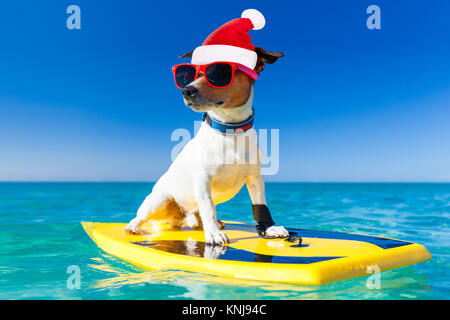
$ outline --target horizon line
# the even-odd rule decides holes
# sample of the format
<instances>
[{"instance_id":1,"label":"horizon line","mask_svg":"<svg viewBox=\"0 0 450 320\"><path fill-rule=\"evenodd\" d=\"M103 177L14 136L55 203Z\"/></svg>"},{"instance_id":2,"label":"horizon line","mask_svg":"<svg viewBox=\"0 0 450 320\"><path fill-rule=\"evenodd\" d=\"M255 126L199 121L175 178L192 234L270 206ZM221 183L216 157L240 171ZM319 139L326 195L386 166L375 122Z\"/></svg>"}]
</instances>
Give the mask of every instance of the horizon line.
<instances>
[{"instance_id":1,"label":"horizon line","mask_svg":"<svg viewBox=\"0 0 450 320\"><path fill-rule=\"evenodd\" d=\"M153 181L123 180L124 181L118 180L62 180L0 180L0 183L155 183L158 181ZM264 183L312 183L310 184L318 183L346 183L350 184L367 183L375 184L377 183L408 184L408 183L412 184L416 183L417 184L434 183L449 184L450 181L308 181L304 180L292 181L287 180L285 181L271 181L269 180Z\"/></svg>"}]
</instances>

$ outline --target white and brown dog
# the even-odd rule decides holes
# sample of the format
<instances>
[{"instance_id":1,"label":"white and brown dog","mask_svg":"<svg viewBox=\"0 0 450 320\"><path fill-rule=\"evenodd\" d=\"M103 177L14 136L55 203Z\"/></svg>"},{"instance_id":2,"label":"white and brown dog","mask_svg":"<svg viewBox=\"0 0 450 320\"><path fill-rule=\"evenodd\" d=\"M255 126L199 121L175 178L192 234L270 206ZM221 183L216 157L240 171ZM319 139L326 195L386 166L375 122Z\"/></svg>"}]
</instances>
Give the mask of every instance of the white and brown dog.
<instances>
[{"instance_id":1,"label":"white and brown dog","mask_svg":"<svg viewBox=\"0 0 450 320\"><path fill-rule=\"evenodd\" d=\"M249 30L262 28L266 22L260 12L251 9L244 11L241 18L230 21L211 34L202 45L191 52L182 56L192 58L192 64L183 64L181 69L174 67L175 78L178 86L182 89L185 104L197 112L205 112L203 123L195 136L183 149L167 171L157 182L138 210L136 218L132 219L125 229L128 233L139 234L141 225L148 220L166 221L173 227L203 227L206 242L212 244L224 244L229 242L226 233L220 230L225 226L216 216L216 204L224 202L234 197L245 184L247 185L259 234L269 237L285 237L289 234L284 227L275 225L266 204L264 181L261 172L261 157L259 152L252 158L252 150L257 150L257 132L252 128L254 112L252 105L255 79L264 68L265 63L273 63L284 54L280 52L269 52L259 47L254 47L250 42ZM217 62L226 62L218 66Z\"/></svg>"}]
</instances>

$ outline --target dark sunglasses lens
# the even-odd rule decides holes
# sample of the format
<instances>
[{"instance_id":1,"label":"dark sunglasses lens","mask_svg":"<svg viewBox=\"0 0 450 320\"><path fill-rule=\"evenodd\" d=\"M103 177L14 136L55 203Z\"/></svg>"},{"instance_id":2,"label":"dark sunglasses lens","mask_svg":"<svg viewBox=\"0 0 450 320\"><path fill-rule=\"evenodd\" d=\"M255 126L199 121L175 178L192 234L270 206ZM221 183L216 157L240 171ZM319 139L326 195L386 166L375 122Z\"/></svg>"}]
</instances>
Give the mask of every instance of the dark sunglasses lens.
<instances>
[{"instance_id":1,"label":"dark sunglasses lens","mask_svg":"<svg viewBox=\"0 0 450 320\"><path fill-rule=\"evenodd\" d=\"M177 68L175 73L176 81L179 87L183 88L195 80L196 71L195 67L188 65L182 65L178 67Z\"/></svg>"},{"instance_id":2,"label":"dark sunglasses lens","mask_svg":"<svg viewBox=\"0 0 450 320\"><path fill-rule=\"evenodd\" d=\"M224 87L230 84L232 77L232 69L231 65L224 63L216 63L208 66L205 71L206 77L209 82L213 85L219 87Z\"/></svg>"}]
</instances>

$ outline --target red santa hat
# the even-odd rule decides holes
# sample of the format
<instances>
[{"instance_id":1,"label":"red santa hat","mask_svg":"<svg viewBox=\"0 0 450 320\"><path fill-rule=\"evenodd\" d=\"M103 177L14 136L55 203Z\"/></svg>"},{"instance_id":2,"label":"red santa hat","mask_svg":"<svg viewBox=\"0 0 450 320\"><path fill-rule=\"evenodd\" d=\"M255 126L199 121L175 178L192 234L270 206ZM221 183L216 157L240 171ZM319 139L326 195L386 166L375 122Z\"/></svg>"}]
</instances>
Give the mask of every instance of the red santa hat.
<instances>
[{"instance_id":1,"label":"red santa hat","mask_svg":"<svg viewBox=\"0 0 450 320\"><path fill-rule=\"evenodd\" d=\"M191 63L198 65L208 64L217 61L225 61L239 63L253 70L256 65L257 61L257 56L255 48L251 42L251 36L247 33L251 30L259 30L263 28L265 24L265 19L261 12L254 9L247 9L242 13L241 18L235 19L223 25L210 34L201 46L196 48L193 52Z\"/></svg>"}]
</instances>

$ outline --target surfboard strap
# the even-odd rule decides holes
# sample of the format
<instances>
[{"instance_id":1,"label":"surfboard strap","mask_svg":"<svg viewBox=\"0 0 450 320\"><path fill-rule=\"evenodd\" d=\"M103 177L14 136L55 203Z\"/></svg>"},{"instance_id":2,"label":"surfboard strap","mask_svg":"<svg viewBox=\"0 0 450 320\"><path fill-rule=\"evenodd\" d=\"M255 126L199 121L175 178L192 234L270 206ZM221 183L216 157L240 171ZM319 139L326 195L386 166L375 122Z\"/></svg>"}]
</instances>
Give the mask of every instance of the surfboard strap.
<instances>
[{"instance_id":1,"label":"surfboard strap","mask_svg":"<svg viewBox=\"0 0 450 320\"><path fill-rule=\"evenodd\" d=\"M259 236L261 237L265 237L266 235L266 230L270 227L274 225L275 225L275 223L272 218L269 210L267 206L266 205L262 205L256 204L258 205L252 205L252 208L254 219L258 224L256 226L256 230Z\"/></svg>"}]
</instances>

